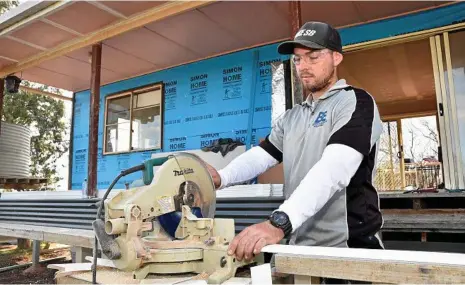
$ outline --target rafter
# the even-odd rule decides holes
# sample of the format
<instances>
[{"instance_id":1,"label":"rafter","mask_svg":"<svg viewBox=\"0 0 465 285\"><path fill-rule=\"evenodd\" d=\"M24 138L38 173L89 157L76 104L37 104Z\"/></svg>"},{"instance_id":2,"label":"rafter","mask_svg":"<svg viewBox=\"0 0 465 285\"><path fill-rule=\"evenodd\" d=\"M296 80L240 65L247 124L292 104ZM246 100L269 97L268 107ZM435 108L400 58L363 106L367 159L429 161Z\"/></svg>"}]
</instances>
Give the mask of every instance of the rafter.
<instances>
[{"instance_id":1,"label":"rafter","mask_svg":"<svg viewBox=\"0 0 465 285\"><path fill-rule=\"evenodd\" d=\"M46 51L37 54L17 63L7 66L0 70L0 77L15 73L22 70L29 68L79 49L85 47L98 43L110 38L159 20L201 7L213 2L215 0L207 0L205 1L175 1L159 6L153 8L118 22L100 30L78 38L66 42Z\"/></svg>"},{"instance_id":2,"label":"rafter","mask_svg":"<svg viewBox=\"0 0 465 285\"><path fill-rule=\"evenodd\" d=\"M72 98L50 92L45 91L33 88L20 85L20 87L19 87L21 90L35 94L38 94L54 98L62 100L71 101L72 101Z\"/></svg>"},{"instance_id":3,"label":"rafter","mask_svg":"<svg viewBox=\"0 0 465 285\"><path fill-rule=\"evenodd\" d=\"M72 4L74 2L70 1L57 1L57 2L40 11L35 14L21 20L1 30L0 31L0 36L8 35L9 34L18 29L22 28L38 19L41 19L51 14L52 13L56 12L65 7Z\"/></svg>"},{"instance_id":4,"label":"rafter","mask_svg":"<svg viewBox=\"0 0 465 285\"><path fill-rule=\"evenodd\" d=\"M128 17L121 13L107 6L101 2L97 1L85 1L88 3L95 6L96 7L117 17L120 18L126 19Z\"/></svg>"}]
</instances>

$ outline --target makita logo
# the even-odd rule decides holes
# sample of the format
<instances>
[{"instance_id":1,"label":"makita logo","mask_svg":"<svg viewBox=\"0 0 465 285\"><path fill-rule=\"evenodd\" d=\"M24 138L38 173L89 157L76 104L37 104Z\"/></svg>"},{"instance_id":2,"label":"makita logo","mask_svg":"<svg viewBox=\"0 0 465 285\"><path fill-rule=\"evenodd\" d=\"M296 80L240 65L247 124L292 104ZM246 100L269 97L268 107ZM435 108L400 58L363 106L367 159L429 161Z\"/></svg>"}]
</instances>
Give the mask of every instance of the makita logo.
<instances>
[{"instance_id":1,"label":"makita logo","mask_svg":"<svg viewBox=\"0 0 465 285\"><path fill-rule=\"evenodd\" d=\"M180 176L182 175L194 173L193 169L189 168L185 168L179 171L177 170L173 170L174 176Z\"/></svg>"},{"instance_id":2,"label":"makita logo","mask_svg":"<svg viewBox=\"0 0 465 285\"><path fill-rule=\"evenodd\" d=\"M300 30L296 35L295 37L307 36L311 36L315 35L316 31L315 30L311 30L303 29L305 30Z\"/></svg>"}]
</instances>

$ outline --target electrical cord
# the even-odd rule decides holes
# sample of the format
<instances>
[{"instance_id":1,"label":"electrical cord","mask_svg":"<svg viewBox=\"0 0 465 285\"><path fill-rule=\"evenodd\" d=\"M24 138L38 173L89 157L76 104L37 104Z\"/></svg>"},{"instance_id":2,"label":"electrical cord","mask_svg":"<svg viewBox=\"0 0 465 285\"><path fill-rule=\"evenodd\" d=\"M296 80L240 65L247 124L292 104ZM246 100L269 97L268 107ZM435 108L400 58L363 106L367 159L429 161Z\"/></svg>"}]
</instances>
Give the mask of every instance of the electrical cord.
<instances>
[{"instance_id":1,"label":"electrical cord","mask_svg":"<svg viewBox=\"0 0 465 285\"><path fill-rule=\"evenodd\" d=\"M106 191L100 202L100 204L97 211L96 218L96 219L100 219L101 213L103 208L104 202L107 198L112 189L119 179L127 175L138 171L142 171L145 170L145 165L141 164L122 171L121 172L113 181ZM93 260L91 268L92 272L92 284L97 284L96 281L96 276L97 258L98 242L97 235L95 235L94 238L93 256Z\"/></svg>"}]
</instances>

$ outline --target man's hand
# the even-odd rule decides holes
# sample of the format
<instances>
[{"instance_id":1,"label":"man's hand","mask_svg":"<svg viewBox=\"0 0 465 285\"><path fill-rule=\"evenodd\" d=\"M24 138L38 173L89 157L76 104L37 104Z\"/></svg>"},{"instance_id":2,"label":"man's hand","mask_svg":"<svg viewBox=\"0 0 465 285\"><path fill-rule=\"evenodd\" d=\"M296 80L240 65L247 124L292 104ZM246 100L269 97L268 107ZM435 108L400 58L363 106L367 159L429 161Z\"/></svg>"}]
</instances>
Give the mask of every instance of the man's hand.
<instances>
[{"instance_id":1,"label":"man's hand","mask_svg":"<svg viewBox=\"0 0 465 285\"><path fill-rule=\"evenodd\" d=\"M244 256L246 260L251 260L255 254L260 253L262 248L267 245L271 244L275 244L281 241L284 237L284 232L280 229L275 227L268 221L250 226L245 229L238 235L233 239L229 247L228 252L229 255L235 255L240 262Z\"/></svg>"},{"instance_id":2,"label":"man's hand","mask_svg":"<svg viewBox=\"0 0 465 285\"><path fill-rule=\"evenodd\" d=\"M215 168L208 164L209 163L203 162L206 164L207 168L207 169L212 177L214 184L215 188L218 189L221 185L221 178L218 172Z\"/></svg>"}]
</instances>

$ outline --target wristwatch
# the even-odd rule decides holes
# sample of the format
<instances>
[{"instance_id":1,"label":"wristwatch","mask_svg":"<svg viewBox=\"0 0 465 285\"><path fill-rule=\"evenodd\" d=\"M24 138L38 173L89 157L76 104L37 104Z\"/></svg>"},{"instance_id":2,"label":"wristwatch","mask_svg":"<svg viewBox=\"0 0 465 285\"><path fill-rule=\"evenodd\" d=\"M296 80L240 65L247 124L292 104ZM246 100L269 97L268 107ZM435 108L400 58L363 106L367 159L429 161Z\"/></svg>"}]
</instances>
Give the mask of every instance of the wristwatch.
<instances>
[{"instance_id":1,"label":"wristwatch","mask_svg":"<svg viewBox=\"0 0 465 285\"><path fill-rule=\"evenodd\" d=\"M269 216L269 220L272 225L283 230L285 238L286 236L287 238L292 231L292 225L288 216L285 212L279 211L275 211Z\"/></svg>"}]
</instances>

